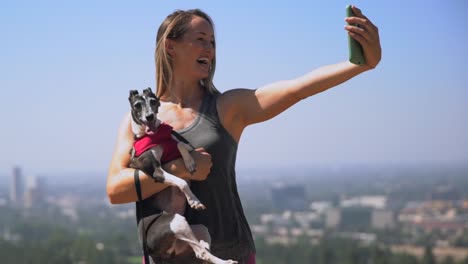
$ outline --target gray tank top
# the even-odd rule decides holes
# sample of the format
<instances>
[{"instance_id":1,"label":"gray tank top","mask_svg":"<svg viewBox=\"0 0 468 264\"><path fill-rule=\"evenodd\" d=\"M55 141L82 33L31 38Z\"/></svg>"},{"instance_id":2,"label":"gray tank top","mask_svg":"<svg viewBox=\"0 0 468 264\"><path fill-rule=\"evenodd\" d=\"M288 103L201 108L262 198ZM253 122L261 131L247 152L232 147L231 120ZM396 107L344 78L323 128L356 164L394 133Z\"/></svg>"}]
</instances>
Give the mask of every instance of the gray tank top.
<instances>
[{"instance_id":1,"label":"gray tank top","mask_svg":"<svg viewBox=\"0 0 468 264\"><path fill-rule=\"evenodd\" d=\"M232 259L244 263L250 254L255 253L254 241L242 207L237 188L235 168L237 149L237 143L222 125L219 119L216 104L216 100L219 95L212 95L208 94L204 97L200 113L194 122L187 128L177 131L196 148L203 147L212 157L212 169L206 181L191 181L191 188L193 192L208 209L197 211L187 207L185 216L190 224L204 224L208 229L212 238L211 251L215 256L224 259Z\"/></svg>"}]
</instances>

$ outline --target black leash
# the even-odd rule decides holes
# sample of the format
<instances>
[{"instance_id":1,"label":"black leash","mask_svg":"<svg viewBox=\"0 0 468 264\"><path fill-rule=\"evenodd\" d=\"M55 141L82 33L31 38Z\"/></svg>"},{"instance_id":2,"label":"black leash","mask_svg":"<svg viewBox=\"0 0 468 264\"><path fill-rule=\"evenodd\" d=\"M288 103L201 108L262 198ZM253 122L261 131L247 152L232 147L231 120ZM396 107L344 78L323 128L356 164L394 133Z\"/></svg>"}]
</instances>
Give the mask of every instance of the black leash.
<instances>
[{"instance_id":1,"label":"black leash","mask_svg":"<svg viewBox=\"0 0 468 264\"><path fill-rule=\"evenodd\" d=\"M195 149L193 145L181 135L174 130L172 130L171 133L173 135L180 141L187 144L193 149Z\"/></svg>"},{"instance_id":2,"label":"black leash","mask_svg":"<svg viewBox=\"0 0 468 264\"><path fill-rule=\"evenodd\" d=\"M149 259L148 251L147 249L146 232L144 224L143 216L143 212L142 201L143 201L141 192L139 176L139 170L135 169L134 174L134 181L138 199L137 206L138 204L138 217L136 218L140 219L142 226L142 240L143 246L144 260L144 264L150 264Z\"/></svg>"}]
</instances>

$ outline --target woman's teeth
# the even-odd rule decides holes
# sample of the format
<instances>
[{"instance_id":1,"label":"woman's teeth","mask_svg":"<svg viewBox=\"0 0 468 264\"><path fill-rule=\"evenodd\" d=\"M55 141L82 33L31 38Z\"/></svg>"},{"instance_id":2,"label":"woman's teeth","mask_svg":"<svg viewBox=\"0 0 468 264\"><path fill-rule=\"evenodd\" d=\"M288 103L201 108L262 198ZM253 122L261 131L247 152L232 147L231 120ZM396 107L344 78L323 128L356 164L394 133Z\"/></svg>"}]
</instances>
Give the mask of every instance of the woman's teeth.
<instances>
[{"instance_id":1,"label":"woman's teeth","mask_svg":"<svg viewBox=\"0 0 468 264\"><path fill-rule=\"evenodd\" d=\"M201 58L196 60L198 61L196 62L203 64L209 64L209 60L205 58Z\"/></svg>"}]
</instances>

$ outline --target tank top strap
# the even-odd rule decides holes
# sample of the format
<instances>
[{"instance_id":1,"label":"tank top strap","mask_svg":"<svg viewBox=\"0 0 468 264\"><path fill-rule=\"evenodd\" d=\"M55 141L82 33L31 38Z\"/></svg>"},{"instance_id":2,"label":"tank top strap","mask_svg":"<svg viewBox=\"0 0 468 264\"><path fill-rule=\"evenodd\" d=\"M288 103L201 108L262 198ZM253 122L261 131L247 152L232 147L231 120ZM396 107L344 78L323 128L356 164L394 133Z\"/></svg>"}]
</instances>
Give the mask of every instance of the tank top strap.
<instances>
[{"instance_id":1,"label":"tank top strap","mask_svg":"<svg viewBox=\"0 0 468 264\"><path fill-rule=\"evenodd\" d=\"M219 95L220 94L211 94L207 93L204 98L202 107L199 114L205 119L212 123L213 124L218 125L216 126L220 125L220 120L218 115L217 106L217 99Z\"/></svg>"}]
</instances>

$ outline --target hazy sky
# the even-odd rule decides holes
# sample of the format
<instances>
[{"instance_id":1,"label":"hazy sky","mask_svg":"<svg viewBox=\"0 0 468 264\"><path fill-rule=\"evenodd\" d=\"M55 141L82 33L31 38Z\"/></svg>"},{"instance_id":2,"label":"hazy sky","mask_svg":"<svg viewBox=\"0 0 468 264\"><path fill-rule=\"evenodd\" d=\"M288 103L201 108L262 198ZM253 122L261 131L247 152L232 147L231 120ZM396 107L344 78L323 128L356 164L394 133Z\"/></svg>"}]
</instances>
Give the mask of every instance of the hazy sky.
<instances>
[{"instance_id":1,"label":"hazy sky","mask_svg":"<svg viewBox=\"0 0 468 264\"><path fill-rule=\"evenodd\" d=\"M216 25L217 49L217 70L214 84L222 91L238 87L253 88L278 80L297 77L320 66L347 60L348 51L344 19L346 1L135 1L20 1L3 1L0 10L0 88L0 118L2 125L0 132L0 174L9 173L13 165L22 165L26 174L69 171L107 171L115 141L117 128L128 107L128 90L155 87L153 58L156 30L162 20L175 9L200 8L211 15ZM468 162L468 94L467 90L468 4L464 1L394 1L353 1L380 29L384 57L377 69L363 74L333 89L305 100L274 119L246 129L239 147L237 168L257 167L336 166L344 164L395 164Z\"/></svg>"}]
</instances>

